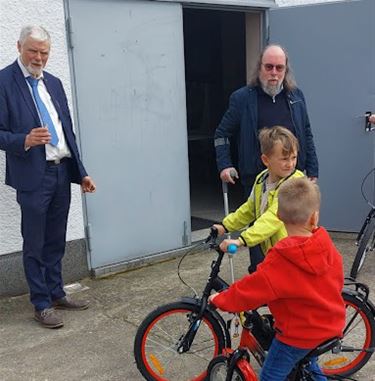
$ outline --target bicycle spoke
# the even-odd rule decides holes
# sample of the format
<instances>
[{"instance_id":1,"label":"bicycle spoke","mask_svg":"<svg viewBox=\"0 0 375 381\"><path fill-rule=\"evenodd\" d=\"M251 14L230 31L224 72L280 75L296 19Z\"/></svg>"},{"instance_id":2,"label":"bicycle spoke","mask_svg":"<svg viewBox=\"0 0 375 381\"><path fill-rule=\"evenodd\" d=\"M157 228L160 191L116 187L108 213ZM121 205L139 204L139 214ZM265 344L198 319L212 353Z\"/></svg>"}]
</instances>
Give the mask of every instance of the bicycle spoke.
<instances>
[{"instance_id":1,"label":"bicycle spoke","mask_svg":"<svg viewBox=\"0 0 375 381\"><path fill-rule=\"evenodd\" d=\"M337 352L329 352L322 354L319 358L319 363L326 374L331 375L337 374L343 376L348 376L354 373L363 367L372 355L363 350L367 349L373 345L374 341L374 325L372 313L364 303L354 296L345 294L344 300L346 301L346 325L344 335L341 341L342 345L341 350Z\"/></svg>"}]
</instances>

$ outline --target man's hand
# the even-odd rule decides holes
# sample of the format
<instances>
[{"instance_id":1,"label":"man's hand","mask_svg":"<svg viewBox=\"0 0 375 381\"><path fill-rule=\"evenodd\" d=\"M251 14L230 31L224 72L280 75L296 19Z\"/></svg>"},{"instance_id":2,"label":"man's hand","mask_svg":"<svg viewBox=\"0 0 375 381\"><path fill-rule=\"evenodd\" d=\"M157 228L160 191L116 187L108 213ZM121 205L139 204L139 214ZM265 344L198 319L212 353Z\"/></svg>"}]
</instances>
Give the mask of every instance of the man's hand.
<instances>
[{"instance_id":1,"label":"man's hand","mask_svg":"<svg viewBox=\"0 0 375 381\"><path fill-rule=\"evenodd\" d=\"M235 180L233 179L238 179L239 177L237 172L235 168L233 167L223 169L220 173L220 176L221 180L227 183L235 184Z\"/></svg>"},{"instance_id":2,"label":"man's hand","mask_svg":"<svg viewBox=\"0 0 375 381\"><path fill-rule=\"evenodd\" d=\"M375 124L375 114L373 114L369 116L369 122L373 124Z\"/></svg>"},{"instance_id":3,"label":"man's hand","mask_svg":"<svg viewBox=\"0 0 375 381\"><path fill-rule=\"evenodd\" d=\"M96 186L94 182L93 181L90 176L87 176L83 178L81 184L82 191L85 193L91 193L95 192L96 188Z\"/></svg>"},{"instance_id":4,"label":"man's hand","mask_svg":"<svg viewBox=\"0 0 375 381\"><path fill-rule=\"evenodd\" d=\"M49 132L47 127L37 127L32 129L28 135L26 135L25 142L25 148L28 148L39 145L44 145L50 143L51 139L51 135Z\"/></svg>"},{"instance_id":5,"label":"man's hand","mask_svg":"<svg viewBox=\"0 0 375 381\"><path fill-rule=\"evenodd\" d=\"M314 183L315 184L317 184L318 178L313 176L308 176L308 179Z\"/></svg>"}]
</instances>

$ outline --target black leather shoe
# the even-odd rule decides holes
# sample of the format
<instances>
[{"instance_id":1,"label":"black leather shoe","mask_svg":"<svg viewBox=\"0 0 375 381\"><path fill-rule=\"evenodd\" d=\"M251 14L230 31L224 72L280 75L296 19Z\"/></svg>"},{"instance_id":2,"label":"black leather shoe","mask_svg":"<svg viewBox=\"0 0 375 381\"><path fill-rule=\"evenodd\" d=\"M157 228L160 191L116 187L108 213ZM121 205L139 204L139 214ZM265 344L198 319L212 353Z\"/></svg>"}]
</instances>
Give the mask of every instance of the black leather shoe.
<instances>
[{"instance_id":1,"label":"black leather shoe","mask_svg":"<svg viewBox=\"0 0 375 381\"><path fill-rule=\"evenodd\" d=\"M83 310L87 309L89 305L89 301L85 300L74 300L70 297L69 296L65 296L65 297L56 300L52 302L53 307L57 309L70 310Z\"/></svg>"},{"instance_id":2,"label":"black leather shoe","mask_svg":"<svg viewBox=\"0 0 375 381\"><path fill-rule=\"evenodd\" d=\"M47 309L39 310L41 311L35 310L34 317L34 319L40 323L43 327L48 328L58 328L63 326L63 321L61 317L59 315L54 309L55 308L45 308Z\"/></svg>"}]
</instances>

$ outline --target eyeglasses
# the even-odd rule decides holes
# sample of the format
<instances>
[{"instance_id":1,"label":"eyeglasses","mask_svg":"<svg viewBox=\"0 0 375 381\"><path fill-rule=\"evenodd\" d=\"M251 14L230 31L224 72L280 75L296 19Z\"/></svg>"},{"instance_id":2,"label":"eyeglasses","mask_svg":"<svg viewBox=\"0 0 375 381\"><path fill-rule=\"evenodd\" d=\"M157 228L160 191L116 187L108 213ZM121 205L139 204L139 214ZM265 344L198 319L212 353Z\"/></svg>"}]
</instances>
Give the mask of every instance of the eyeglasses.
<instances>
[{"instance_id":1,"label":"eyeglasses","mask_svg":"<svg viewBox=\"0 0 375 381\"><path fill-rule=\"evenodd\" d=\"M277 72L283 72L287 66L280 64L275 65L267 63L265 64L262 63L266 71L271 71L275 68Z\"/></svg>"}]
</instances>

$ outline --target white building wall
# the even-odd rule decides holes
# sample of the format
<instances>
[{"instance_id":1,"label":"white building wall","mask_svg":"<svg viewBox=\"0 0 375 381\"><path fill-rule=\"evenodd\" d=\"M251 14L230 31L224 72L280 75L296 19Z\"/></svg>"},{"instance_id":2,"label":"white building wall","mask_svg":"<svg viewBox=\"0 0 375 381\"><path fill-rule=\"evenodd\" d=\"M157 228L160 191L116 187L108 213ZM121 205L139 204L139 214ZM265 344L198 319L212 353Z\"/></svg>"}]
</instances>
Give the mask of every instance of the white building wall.
<instances>
[{"instance_id":1,"label":"white building wall","mask_svg":"<svg viewBox=\"0 0 375 381\"><path fill-rule=\"evenodd\" d=\"M50 32L52 41L51 54L46 69L61 79L63 83L69 100L71 101L70 75L65 33L63 0L0 0L0 68L7 66L17 58L18 54L16 43L21 29L26 24L38 24L43 26ZM0 255L20 251L22 247L22 239L20 233L20 213L16 198L16 194L14 190L4 184L5 174L5 157L4 152L0 150ZM79 186L73 185L72 199L67 236L68 240L74 240L84 237L82 209L82 203Z\"/></svg>"},{"instance_id":2,"label":"white building wall","mask_svg":"<svg viewBox=\"0 0 375 381\"><path fill-rule=\"evenodd\" d=\"M0 0L0 69L13 62L18 55L16 45L21 27L28 24L37 24L42 25L50 32L52 40L51 55L46 69L61 79L64 85L68 98L71 104L71 84L64 20L63 0ZM14 190L4 185L5 169L5 154L0 151L0 255L20 251L22 247L22 239L20 233L20 214ZM70 211L67 240L79 239L84 237L82 204L80 189L77 185L73 185L72 203ZM343 0L275 0L279 6L286 6L339 1ZM98 190L100 193L100 184Z\"/></svg>"}]
</instances>

